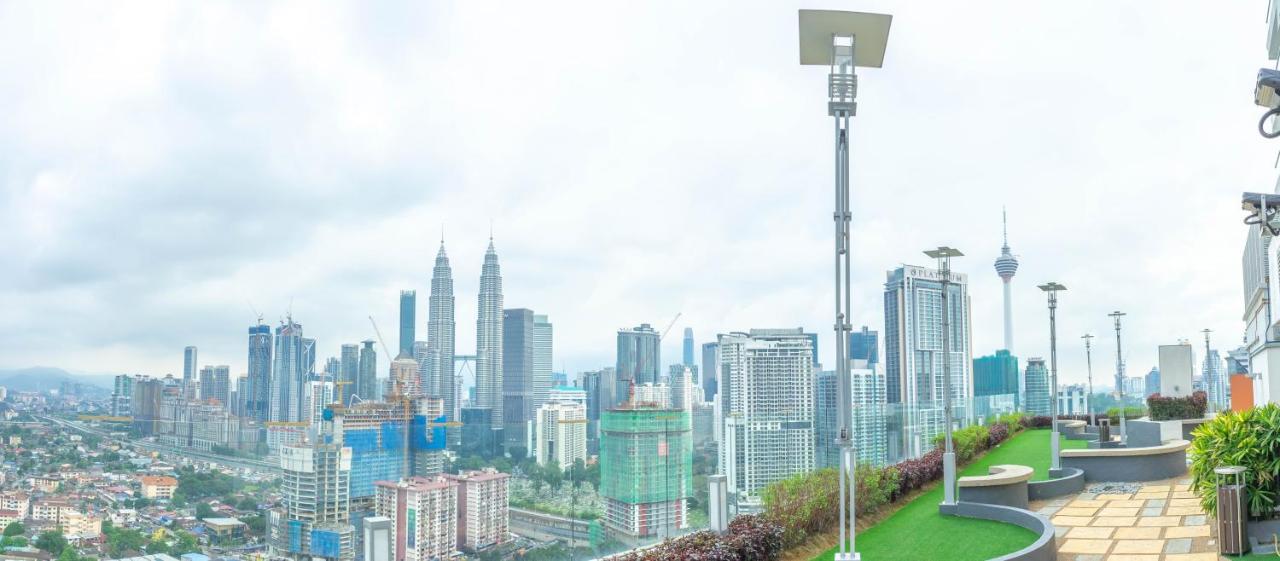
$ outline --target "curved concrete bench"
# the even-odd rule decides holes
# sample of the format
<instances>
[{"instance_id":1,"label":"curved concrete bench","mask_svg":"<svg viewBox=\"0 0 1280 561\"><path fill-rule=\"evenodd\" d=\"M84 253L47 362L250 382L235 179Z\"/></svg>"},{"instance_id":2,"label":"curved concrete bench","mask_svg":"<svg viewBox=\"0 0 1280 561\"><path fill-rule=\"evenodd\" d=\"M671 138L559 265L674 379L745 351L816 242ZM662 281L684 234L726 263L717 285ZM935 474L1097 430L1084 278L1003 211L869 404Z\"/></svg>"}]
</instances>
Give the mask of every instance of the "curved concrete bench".
<instances>
[{"instance_id":1,"label":"curved concrete bench","mask_svg":"<svg viewBox=\"0 0 1280 561\"><path fill-rule=\"evenodd\" d=\"M1058 427L1060 432L1068 437L1081 434L1085 431L1086 422L1082 420L1058 420Z\"/></svg>"},{"instance_id":2,"label":"curved concrete bench","mask_svg":"<svg viewBox=\"0 0 1280 561\"><path fill-rule=\"evenodd\" d=\"M1055 528L1047 517L1023 509L1000 505L958 502L954 514L964 517L982 519L1017 525L1033 532L1038 536L1034 543L1018 551L994 559L994 561L1055 561L1057 557L1055 534Z\"/></svg>"},{"instance_id":3,"label":"curved concrete bench","mask_svg":"<svg viewBox=\"0 0 1280 561\"><path fill-rule=\"evenodd\" d=\"M959 489L959 501L977 503L1008 506L1023 509L1028 508L1028 483L1033 474L1032 468L1020 465L997 465L989 467L989 474L984 476L967 476L959 478L957 485Z\"/></svg>"},{"instance_id":4,"label":"curved concrete bench","mask_svg":"<svg viewBox=\"0 0 1280 561\"><path fill-rule=\"evenodd\" d=\"M1061 463L1064 468L1076 468L1082 470L1086 481L1152 481L1173 478L1187 473L1186 452L1190 444L1186 439L1167 440L1158 446L1114 448L1095 448L1064 450L1060 452Z\"/></svg>"},{"instance_id":5,"label":"curved concrete bench","mask_svg":"<svg viewBox=\"0 0 1280 561\"><path fill-rule=\"evenodd\" d=\"M1064 468L1057 470L1050 470L1051 479L1040 481L1028 482L1028 500L1042 500L1082 492L1085 484L1083 470L1076 468Z\"/></svg>"}]
</instances>

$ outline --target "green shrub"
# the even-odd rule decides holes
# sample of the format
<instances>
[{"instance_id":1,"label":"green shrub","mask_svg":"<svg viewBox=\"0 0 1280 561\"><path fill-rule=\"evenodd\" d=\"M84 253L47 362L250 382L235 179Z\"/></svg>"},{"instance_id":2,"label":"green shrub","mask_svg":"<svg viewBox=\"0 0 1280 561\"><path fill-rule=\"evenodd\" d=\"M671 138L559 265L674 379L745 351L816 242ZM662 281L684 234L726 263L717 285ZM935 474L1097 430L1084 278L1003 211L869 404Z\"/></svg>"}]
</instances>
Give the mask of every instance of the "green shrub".
<instances>
[{"instance_id":1,"label":"green shrub","mask_svg":"<svg viewBox=\"0 0 1280 561\"><path fill-rule=\"evenodd\" d=\"M1190 419L1198 419L1204 417L1207 407L1207 394L1202 391L1196 391L1192 395L1184 397L1162 397L1159 393L1153 394L1147 398L1147 402L1151 419L1155 421Z\"/></svg>"},{"instance_id":2,"label":"green shrub","mask_svg":"<svg viewBox=\"0 0 1280 561\"><path fill-rule=\"evenodd\" d=\"M989 424L991 425L998 424L1002 424L1006 425L1011 433L1015 433L1025 428L1025 422L1026 414L1019 412L1014 412L996 416Z\"/></svg>"},{"instance_id":3,"label":"green shrub","mask_svg":"<svg viewBox=\"0 0 1280 561\"><path fill-rule=\"evenodd\" d=\"M972 425L952 432L952 436L956 457L957 464L963 464L974 458L977 454L987 449L989 434L988 428L981 425ZM945 434L939 434L933 438L934 447L941 448L945 445Z\"/></svg>"},{"instance_id":4,"label":"green shrub","mask_svg":"<svg viewBox=\"0 0 1280 561\"><path fill-rule=\"evenodd\" d=\"M1146 415L1146 408L1135 406L1124 407L1125 419L1135 419L1140 418ZM1114 407L1108 409L1105 414L1110 420L1111 425L1114 427L1119 424L1120 408Z\"/></svg>"},{"instance_id":5,"label":"green shrub","mask_svg":"<svg viewBox=\"0 0 1280 561\"><path fill-rule=\"evenodd\" d=\"M1213 471L1217 467L1235 465L1247 468L1247 476L1250 514L1256 518L1273 518L1277 500L1277 475L1280 471L1280 406L1274 403L1240 412L1224 412L1196 428L1190 450L1191 456L1192 489L1200 498L1203 509L1211 515L1216 515L1216 477Z\"/></svg>"},{"instance_id":6,"label":"green shrub","mask_svg":"<svg viewBox=\"0 0 1280 561\"><path fill-rule=\"evenodd\" d=\"M837 469L827 468L791 477L772 484L765 488L762 494L766 518L783 528L783 542L787 548L800 544L810 536L832 530L838 525L839 507L839 478ZM857 516L872 513L889 502L898 485L898 474L893 468L879 468L868 465L858 465L855 472L856 499L855 510Z\"/></svg>"}]
</instances>

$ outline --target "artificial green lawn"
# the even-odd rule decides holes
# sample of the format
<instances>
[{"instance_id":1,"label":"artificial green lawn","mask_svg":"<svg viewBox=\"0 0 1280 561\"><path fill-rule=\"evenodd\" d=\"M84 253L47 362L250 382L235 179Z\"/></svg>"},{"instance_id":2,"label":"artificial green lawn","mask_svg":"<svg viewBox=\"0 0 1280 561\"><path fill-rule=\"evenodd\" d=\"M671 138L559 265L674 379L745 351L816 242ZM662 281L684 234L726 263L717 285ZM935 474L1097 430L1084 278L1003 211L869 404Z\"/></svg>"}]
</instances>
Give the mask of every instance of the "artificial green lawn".
<instances>
[{"instance_id":1,"label":"artificial green lawn","mask_svg":"<svg viewBox=\"0 0 1280 561\"><path fill-rule=\"evenodd\" d=\"M933 489L919 496L889 517L857 536L856 547L864 559L887 560L918 560L979 561L1010 553L1032 544L1037 536L1029 531L1011 524L941 515L937 510L942 498L942 485L936 485ZM1042 429L1022 432L961 469L961 475L986 475L991 465L1008 464L1026 465L1035 469L1033 480L1048 479L1050 430ZM1063 439L1061 449L1086 448L1086 441ZM817 557L815 561L828 561L834 558L834 548Z\"/></svg>"}]
</instances>

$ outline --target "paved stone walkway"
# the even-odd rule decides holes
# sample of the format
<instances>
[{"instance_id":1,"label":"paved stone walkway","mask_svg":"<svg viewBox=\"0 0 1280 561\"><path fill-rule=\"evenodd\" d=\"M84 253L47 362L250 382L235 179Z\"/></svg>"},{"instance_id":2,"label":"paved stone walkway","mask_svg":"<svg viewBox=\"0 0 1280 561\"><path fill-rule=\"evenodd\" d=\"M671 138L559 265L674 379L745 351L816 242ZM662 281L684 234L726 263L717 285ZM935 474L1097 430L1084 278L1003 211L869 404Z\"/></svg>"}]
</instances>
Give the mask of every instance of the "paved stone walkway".
<instances>
[{"instance_id":1,"label":"paved stone walkway","mask_svg":"<svg viewBox=\"0 0 1280 561\"><path fill-rule=\"evenodd\" d=\"M1219 561L1211 519L1201 509L1198 498L1189 491L1189 478L1144 484L1133 494L1085 494L1032 503L1032 509L1049 516L1057 529L1058 561Z\"/></svg>"}]
</instances>

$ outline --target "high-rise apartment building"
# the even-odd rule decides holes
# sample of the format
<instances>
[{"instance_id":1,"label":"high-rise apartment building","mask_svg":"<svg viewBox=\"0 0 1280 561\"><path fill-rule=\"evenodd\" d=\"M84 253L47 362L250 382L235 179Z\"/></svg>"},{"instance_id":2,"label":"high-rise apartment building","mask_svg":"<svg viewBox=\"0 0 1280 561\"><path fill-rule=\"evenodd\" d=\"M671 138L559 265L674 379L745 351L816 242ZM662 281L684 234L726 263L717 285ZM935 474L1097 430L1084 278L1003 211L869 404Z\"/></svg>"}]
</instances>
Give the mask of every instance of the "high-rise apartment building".
<instances>
[{"instance_id":1,"label":"high-rise apartment building","mask_svg":"<svg viewBox=\"0 0 1280 561\"><path fill-rule=\"evenodd\" d=\"M792 329L753 329L748 333L734 333L719 336L719 353L725 390L731 394L730 405L721 413L724 417L724 444L720 452L722 470L727 477L729 493L736 495L740 512L760 509L760 492L768 485L796 474L811 471L814 463L814 369L811 339L800 328Z\"/></svg>"},{"instance_id":2,"label":"high-rise apartment building","mask_svg":"<svg viewBox=\"0 0 1280 561\"><path fill-rule=\"evenodd\" d=\"M692 494L692 457L691 422L686 411L628 403L601 413L600 467L601 481L599 491L604 503L603 526L619 541L632 546L646 539L674 536L687 526L687 503Z\"/></svg>"},{"instance_id":3,"label":"high-rise apartment building","mask_svg":"<svg viewBox=\"0 0 1280 561\"><path fill-rule=\"evenodd\" d=\"M298 561L331 560L354 560L354 529L349 520L350 508L349 486L351 470L351 448L344 446L340 432L333 432L331 426L325 426L317 442L286 445L279 450L280 464L283 470L281 481L282 506L269 512L270 533L269 542L274 555Z\"/></svg>"},{"instance_id":4,"label":"high-rise apartment building","mask_svg":"<svg viewBox=\"0 0 1280 561\"><path fill-rule=\"evenodd\" d=\"M199 399L208 402L215 399L217 404L230 407L230 369L228 365L204 366L199 373L199 382L200 386Z\"/></svg>"},{"instance_id":5,"label":"high-rise apartment building","mask_svg":"<svg viewBox=\"0 0 1280 561\"><path fill-rule=\"evenodd\" d=\"M460 390L454 367L455 347L455 304L451 269L442 238L440 248L436 257L432 274L428 313L428 375L427 387L430 394L443 398L446 416L451 422L460 419Z\"/></svg>"},{"instance_id":6,"label":"high-rise apartment building","mask_svg":"<svg viewBox=\"0 0 1280 561\"><path fill-rule=\"evenodd\" d=\"M1160 371L1158 367L1153 367L1144 378L1144 396L1149 396L1160 392Z\"/></svg>"},{"instance_id":7,"label":"high-rise apartment building","mask_svg":"<svg viewBox=\"0 0 1280 561\"><path fill-rule=\"evenodd\" d=\"M469 553L482 552L508 541L509 497L509 475L490 468L479 470L463 471L456 475L443 474L443 478L457 483L458 548Z\"/></svg>"},{"instance_id":8,"label":"high-rise apartment building","mask_svg":"<svg viewBox=\"0 0 1280 561\"><path fill-rule=\"evenodd\" d=\"M231 414L237 417L251 418L247 412L247 401L249 394L249 385L247 376L240 376L234 379L233 385L234 389L231 398Z\"/></svg>"},{"instance_id":9,"label":"high-rise apartment building","mask_svg":"<svg viewBox=\"0 0 1280 561\"><path fill-rule=\"evenodd\" d=\"M1025 372L1026 404L1024 410L1029 415L1051 415L1050 395L1051 394L1049 374L1043 358L1039 357L1028 357Z\"/></svg>"},{"instance_id":10,"label":"high-rise apartment building","mask_svg":"<svg viewBox=\"0 0 1280 561\"><path fill-rule=\"evenodd\" d=\"M856 458L859 463L877 466L885 466L888 462L887 403L885 374L876 370L855 368L851 372L850 382L853 410L851 418L852 425L852 439Z\"/></svg>"},{"instance_id":11,"label":"high-rise apartment building","mask_svg":"<svg viewBox=\"0 0 1280 561\"><path fill-rule=\"evenodd\" d=\"M185 389L184 392L192 398L196 396L196 385L198 382L198 351L196 346L187 346L184 350L184 364L182 384Z\"/></svg>"},{"instance_id":12,"label":"high-rise apartment building","mask_svg":"<svg viewBox=\"0 0 1280 561\"><path fill-rule=\"evenodd\" d=\"M309 373L306 369L304 350L305 341L302 335L302 326L291 319L275 329L275 340L274 365L272 371L270 420L281 422L301 420L301 406L304 389L304 383Z\"/></svg>"},{"instance_id":13,"label":"high-rise apartment building","mask_svg":"<svg viewBox=\"0 0 1280 561\"><path fill-rule=\"evenodd\" d=\"M532 342L532 371L531 386L528 390L531 400L530 408L535 410L548 400L549 394L553 386L553 326L546 315L536 314L533 317Z\"/></svg>"},{"instance_id":14,"label":"high-rise apartment building","mask_svg":"<svg viewBox=\"0 0 1280 561\"><path fill-rule=\"evenodd\" d=\"M457 483L442 477L412 477L398 481L377 481L376 514L393 520L391 536L394 560L401 561L433 561L453 558L457 552L458 531L457 510Z\"/></svg>"},{"instance_id":15,"label":"high-rise apartment building","mask_svg":"<svg viewBox=\"0 0 1280 561\"><path fill-rule=\"evenodd\" d=\"M617 380L615 390L614 405L626 402L631 384L654 384L659 381L660 371L660 334L646 323L635 328L619 330L617 336L616 369Z\"/></svg>"},{"instance_id":16,"label":"high-rise apartment building","mask_svg":"<svg viewBox=\"0 0 1280 561\"><path fill-rule=\"evenodd\" d=\"M535 418L528 447L530 453L541 466L555 461L562 469L567 469L573 465L575 460L587 461L587 421L585 404L566 400L546 402L535 411Z\"/></svg>"},{"instance_id":17,"label":"high-rise apartment building","mask_svg":"<svg viewBox=\"0 0 1280 561\"><path fill-rule=\"evenodd\" d=\"M378 400L381 396L377 379L377 352L374 348L374 340L364 340L360 349L357 378L355 386L357 395L363 400Z\"/></svg>"},{"instance_id":18,"label":"high-rise apartment building","mask_svg":"<svg viewBox=\"0 0 1280 561\"><path fill-rule=\"evenodd\" d=\"M133 419L133 428L143 437L154 435L157 423L160 419L160 409L165 390L164 380L140 376L132 381L132 398L130 406Z\"/></svg>"},{"instance_id":19,"label":"high-rise apartment building","mask_svg":"<svg viewBox=\"0 0 1280 561\"><path fill-rule=\"evenodd\" d=\"M701 388L695 389L697 385L695 372L697 367L680 364L669 366L668 385L671 393L669 399L672 408L684 410L692 412L694 404L700 401L694 396L701 393Z\"/></svg>"},{"instance_id":20,"label":"high-rise apartment building","mask_svg":"<svg viewBox=\"0 0 1280 561\"><path fill-rule=\"evenodd\" d=\"M272 407L272 352L273 346L271 328L266 325L259 324L248 328L248 377L247 394L243 399L247 416L260 421L269 421Z\"/></svg>"},{"instance_id":21,"label":"high-rise apartment building","mask_svg":"<svg viewBox=\"0 0 1280 561\"><path fill-rule=\"evenodd\" d=\"M399 348L397 356L412 357L416 333L415 329L416 323L416 290L402 290L400 294L399 307Z\"/></svg>"},{"instance_id":22,"label":"high-rise apartment building","mask_svg":"<svg viewBox=\"0 0 1280 561\"><path fill-rule=\"evenodd\" d=\"M954 418L966 419L973 394L969 303L966 275L952 272L949 279L948 310L950 332L947 336L949 356L943 357L943 336L942 275L939 270L907 265L888 272L884 297L885 321L885 362L887 402L902 412L891 419L889 451L892 460L921 455L931 449L934 437L944 431L944 392L943 363L949 364L951 401Z\"/></svg>"},{"instance_id":23,"label":"high-rise apartment building","mask_svg":"<svg viewBox=\"0 0 1280 561\"><path fill-rule=\"evenodd\" d=\"M815 373L814 402L815 468L839 468L839 449L836 444L838 433L838 380L835 371L826 370Z\"/></svg>"},{"instance_id":24,"label":"high-rise apartment building","mask_svg":"<svg viewBox=\"0 0 1280 561\"><path fill-rule=\"evenodd\" d=\"M128 417L132 415L133 383L133 377L129 375L115 375L111 405L111 415L116 416Z\"/></svg>"},{"instance_id":25,"label":"high-rise apartment building","mask_svg":"<svg viewBox=\"0 0 1280 561\"><path fill-rule=\"evenodd\" d=\"M492 238L485 253L480 282L477 313L476 362L476 408L490 408L491 429L501 431L504 427L503 379L504 371L503 340L503 299L500 268Z\"/></svg>"},{"instance_id":26,"label":"high-rise apartment building","mask_svg":"<svg viewBox=\"0 0 1280 561\"><path fill-rule=\"evenodd\" d=\"M302 421L307 422L314 427L319 425L323 419L323 411L334 403L338 397L335 383L328 380L309 380L305 384L303 411L304 417Z\"/></svg>"},{"instance_id":27,"label":"high-rise apartment building","mask_svg":"<svg viewBox=\"0 0 1280 561\"><path fill-rule=\"evenodd\" d=\"M1224 362L1221 357L1218 350L1214 349L1207 352L1202 368L1202 377L1208 401L1211 405L1210 411L1218 411L1228 408L1229 404L1227 398L1229 385L1224 368Z\"/></svg>"},{"instance_id":28,"label":"high-rise apartment building","mask_svg":"<svg viewBox=\"0 0 1280 561\"><path fill-rule=\"evenodd\" d=\"M1086 390L1085 386L1081 384L1071 384L1073 385L1060 386L1057 393L1058 407L1057 411L1059 415L1088 415L1087 407Z\"/></svg>"}]
</instances>

